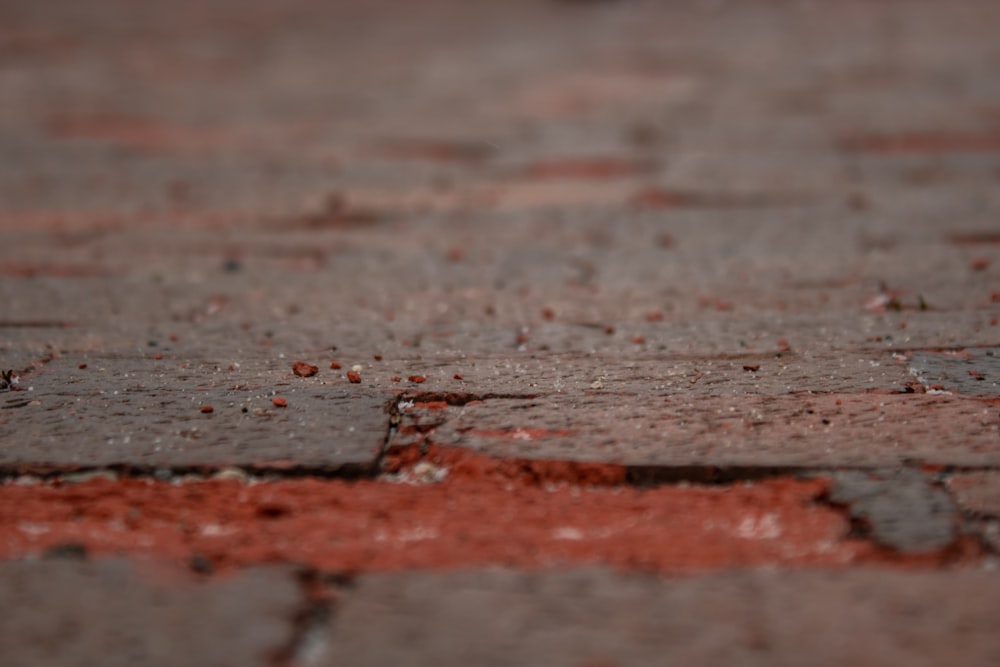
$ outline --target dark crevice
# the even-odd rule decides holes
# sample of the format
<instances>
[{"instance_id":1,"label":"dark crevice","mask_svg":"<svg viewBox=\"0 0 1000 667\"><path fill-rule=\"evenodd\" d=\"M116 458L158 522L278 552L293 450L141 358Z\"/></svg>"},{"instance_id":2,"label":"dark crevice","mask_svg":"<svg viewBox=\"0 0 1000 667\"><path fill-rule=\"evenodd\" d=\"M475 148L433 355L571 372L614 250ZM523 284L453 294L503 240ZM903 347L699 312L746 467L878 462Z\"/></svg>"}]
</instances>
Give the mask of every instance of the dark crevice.
<instances>
[{"instance_id":1,"label":"dark crevice","mask_svg":"<svg viewBox=\"0 0 1000 667\"><path fill-rule=\"evenodd\" d=\"M134 464L113 464L101 466L68 465L37 463L0 465L0 482L26 475L36 477L43 481L53 481L70 476L97 475L108 473L118 478L145 479L167 481L186 476L200 476L208 479L221 471L236 470L251 476L286 479L296 479L311 478L329 480L335 479L348 480L370 479L375 477L375 468L370 464L312 465L305 464L292 466L261 464L233 465L212 465L161 466Z\"/></svg>"},{"instance_id":2,"label":"dark crevice","mask_svg":"<svg viewBox=\"0 0 1000 667\"><path fill-rule=\"evenodd\" d=\"M415 403L444 403L452 407L461 407L474 402L503 399L508 400L529 400L537 398L538 394L523 394L489 393L480 394L459 392L407 392L395 399L397 414L398 412L398 402L411 401Z\"/></svg>"},{"instance_id":3,"label":"dark crevice","mask_svg":"<svg viewBox=\"0 0 1000 667\"><path fill-rule=\"evenodd\" d=\"M298 609L293 613L291 631L288 641L271 655L270 662L274 667L296 667L297 665L314 664L321 658L330 634L330 625L334 616L336 601L339 591L353 587L354 583L351 577L336 573L324 573L307 567L296 574L302 595L302 601Z\"/></svg>"},{"instance_id":4,"label":"dark crevice","mask_svg":"<svg viewBox=\"0 0 1000 667\"><path fill-rule=\"evenodd\" d=\"M626 484L643 488L682 483L688 483L704 485L728 485L733 483L759 481L776 477L803 476L817 474L816 469L799 466L693 465L677 466L648 465L626 465Z\"/></svg>"},{"instance_id":5,"label":"dark crevice","mask_svg":"<svg viewBox=\"0 0 1000 667\"><path fill-rule=\"evenodd\" d=\"M250 476L284 480L307 479L352 481L377 478L382 472L386 457L396 449L405 448L412 445L391 446L390 440L396 429L391 425L375 462L370 464L312 465L305 464L293 466L260 464L238 465L211 465L162 466L129 464L115 464L103 466L92 466L33 463L0 465L0 484L23 476L35 477L44 482L62 480L71 483L81 480L72 478L90 475L97 477L104 473L120 479L151 479L168 482L185 476L196 476L208 479L223 471L236 470ZM721 486L744 482L753 482L779 477L815 477L847 472L877 474L886 468L867 466L845 466L818 468L814 466L780 465L769 466L692 464L688 465L624 464L624 485L645 488L684 483ZM953 474L973 472L1000 472L999 466L947 466L934 473L929 481L942 480ZM605 462L561 459L523 459L518 457L488 456L499 461L523 462L541 465L556 463L605 466ZM827 498L823 500L833 506L839 505ZM474 450L468 449L468 454L479 454ZM451 449L466 450L459 446Z\"/></svg>"}]
</instances>

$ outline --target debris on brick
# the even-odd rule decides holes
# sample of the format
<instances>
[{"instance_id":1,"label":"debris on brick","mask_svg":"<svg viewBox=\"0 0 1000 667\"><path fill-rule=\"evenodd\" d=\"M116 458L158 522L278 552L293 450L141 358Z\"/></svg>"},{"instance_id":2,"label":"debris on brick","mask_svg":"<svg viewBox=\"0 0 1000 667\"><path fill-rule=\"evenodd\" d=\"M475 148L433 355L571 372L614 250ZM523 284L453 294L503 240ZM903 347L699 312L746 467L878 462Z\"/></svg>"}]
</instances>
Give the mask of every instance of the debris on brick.
<instances>
[{"instance_id":1,"label":"debris on brick","mask_svg":"<svg viewBox=\"0 0 1000 667\"><path fill-rule=\"evenodd\" d=\"M292 366L293 373L298 376L303 377L309 377L314 375L319 371L318 367L303 361L296 361Z\"/></svg>"}]
</instances>

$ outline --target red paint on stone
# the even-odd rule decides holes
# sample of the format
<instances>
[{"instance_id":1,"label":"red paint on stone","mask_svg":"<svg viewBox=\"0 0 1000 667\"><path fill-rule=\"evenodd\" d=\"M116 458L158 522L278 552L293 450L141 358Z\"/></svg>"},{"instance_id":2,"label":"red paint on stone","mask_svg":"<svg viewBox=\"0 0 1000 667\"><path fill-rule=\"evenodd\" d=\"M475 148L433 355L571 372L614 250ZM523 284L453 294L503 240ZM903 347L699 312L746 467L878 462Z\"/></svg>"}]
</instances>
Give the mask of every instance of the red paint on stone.
<instances>
[{"instance_id":1,"label":"red paint on stone","mask_svg":"<svg viewBox=\"0 0 1000 667\"><path fill-rule=\"evenodd\" d=\"M895 557L866 542L847 537L851 526L843 514L822 503L828 481L783 478L730 486L639 489L620 485L602 486L625 472L619 467L538 461L542 476L523 469L524 464L441 450L430 459L455 462L443 483L418 486L383 482L301 479L247 485L231 480L213 480L176 485L148 480L92 480L84 483L28 486L8 484L0 488L0 559L23 558L65 543L80 543L95 555L123 554L135 557L186 562L198 555L222 572L263 563L292 562L338 572L463 568L502 565L528 569L596 564L661 572L690 572L765 565L838 566L872 562L939 564L955 557L939 552L920 559ZM595 484L561 483L560 470L573 480L593 476Z\"/></svg>"},{"instance_id":2,"label":"red paint on stone","mask_svg":"<svg viewBox=\"0 0 1000 667\"><path fill-rule=\"evenodd\" d=\"M446 401L430 401L418 402L414 401L412 408L419 408L433 411L446 409L449 405Z\"/></svg>"}]
</instances>

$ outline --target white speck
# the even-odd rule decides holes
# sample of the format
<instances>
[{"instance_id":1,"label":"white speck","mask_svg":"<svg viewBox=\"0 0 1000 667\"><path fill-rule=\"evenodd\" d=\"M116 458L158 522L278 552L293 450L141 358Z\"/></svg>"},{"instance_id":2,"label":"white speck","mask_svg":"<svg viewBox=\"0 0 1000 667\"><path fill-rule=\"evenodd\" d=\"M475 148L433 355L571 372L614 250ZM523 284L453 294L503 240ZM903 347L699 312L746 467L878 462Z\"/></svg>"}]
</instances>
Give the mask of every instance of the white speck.
<instances>
[{"instance_id":1,"label":"white speck","mask_svg":"<svg viewBox=\"0 0 1000 667\"><path fill-rule=\"evenodd\" d=\"M782 532L777 516L774 514L768 514L761 517L745 517L736 528L736 534L740 537L746 539L774 539L780 536Z\"/></svg>"},{"instance_id":2,"label":"white speck","mask_svg":"<svg viewBox=\"0 0 1000 667\"><path fill-rule=\"evenodd\" d=\"M16 525L19 530L30 535L41 535L49 532L50 528L46 525L37 523L25 522L20 522Z\"/></svg>"},{"instance_id":3,"label":"white speck","mask_svg":"<svg viewBox=\"0 0 1000 667\"><path fill-rule=\"evenodd\" d=\"M438 538L439 534L436 529L423 527L418 527L410 529L401 530L396 539L400 542L414 542L430 540Z\"/></svg>"},{"instance_id":4,"label":"white speck","mask_svg":"<svg viewBox=\"0 0 1000 667\"><path fill-rule=\"evenodd\" d=\"M571 527L566 526L555 529L553 532L553 539L562 540L571 540L575 541L583 539L583 534L579 529Z\"/></svg>"}]
</instances>

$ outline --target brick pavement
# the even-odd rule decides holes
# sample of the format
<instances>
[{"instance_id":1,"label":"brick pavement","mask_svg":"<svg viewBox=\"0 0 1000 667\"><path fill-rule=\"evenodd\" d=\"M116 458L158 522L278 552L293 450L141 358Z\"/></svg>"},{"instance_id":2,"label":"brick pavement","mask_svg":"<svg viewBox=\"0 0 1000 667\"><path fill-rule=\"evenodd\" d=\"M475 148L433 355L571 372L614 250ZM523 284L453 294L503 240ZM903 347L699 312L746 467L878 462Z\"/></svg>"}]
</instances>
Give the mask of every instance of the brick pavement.
<instances>
[{"instance_id":1,"label":"brick pavement","mask_svg":"<svg viewBox=\"0 0 1000 667\"><path fill-rule=\"evenodd\" d=\"M995 3L616 2L265 3L38 3L4 0L0 19L0 366L19 380L0 394L1 597L42 610L0 621L16 664L87 664L145 654L148 664L318 664L352 662L642 664L662 655L704 663L835 664L994 664L999 645L986 628L1000 523L997 470L1000 465L1000 88ZM146 565L195 570L162 582ZM679 606L692 615L689 629L670 626ZM318 367L309 377L292 372L297 360ZM161 648L200 631L174 655ZM233 631L242 618L264 634ZM124 576L135 597L117 596ZM459 576L447 564L481 569Z\"/></svg>"}]
</instances>

